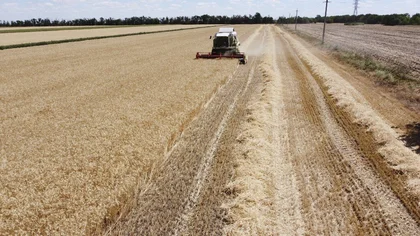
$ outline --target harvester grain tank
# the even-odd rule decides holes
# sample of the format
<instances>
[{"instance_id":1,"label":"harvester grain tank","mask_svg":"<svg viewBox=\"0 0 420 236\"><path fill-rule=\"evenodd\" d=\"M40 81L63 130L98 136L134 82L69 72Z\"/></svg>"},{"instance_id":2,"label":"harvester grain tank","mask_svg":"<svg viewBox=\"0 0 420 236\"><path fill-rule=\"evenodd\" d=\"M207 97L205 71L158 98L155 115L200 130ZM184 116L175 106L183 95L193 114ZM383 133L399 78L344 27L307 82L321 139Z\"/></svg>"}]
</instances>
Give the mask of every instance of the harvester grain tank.
<instances>
[{"instance_id":1,"label":"harvester grain tank","mask_svg":"<svg viewBox=\"0 0 420 236\"><path fill-rule=\"evenodd\" d=\"M215 34L213 38L213 44L212 51L203 53L204 52L196 52L196 59L202 58L206 59L225 58L238 58L241 64L247 64L247 58L245 54L239 51L240 43L238 39L237 34L234 28L220 28L218 33Z\"/></svg>"}]
</instances>

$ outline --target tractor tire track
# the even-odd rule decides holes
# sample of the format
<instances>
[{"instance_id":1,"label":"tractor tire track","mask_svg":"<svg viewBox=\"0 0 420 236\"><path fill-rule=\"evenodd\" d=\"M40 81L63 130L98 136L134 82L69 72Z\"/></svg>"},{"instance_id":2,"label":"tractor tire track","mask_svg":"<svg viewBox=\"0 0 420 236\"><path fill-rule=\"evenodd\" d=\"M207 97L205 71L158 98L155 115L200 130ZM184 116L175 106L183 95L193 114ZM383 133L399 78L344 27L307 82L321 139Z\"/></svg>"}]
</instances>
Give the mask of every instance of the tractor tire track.
<instances>
[{"instance_id":1,"label":"tractor tire track","mask_svg":"<svg viewBox=\"0 0 420 236\"><path fill-rule=\"evenodd\" d=\"M334 117L338 113L332 113L329 107L335 107L334 103L325 99L322 89L310 72L291 49L287 54L290 59L290 65L300 81L300 88L303 95L305 110L312 113L310 122L314 125L314 130L318 130L325 144L317 146L312 138L312 143L304 147L316 146L323 159L317 169L327 168L326 173L330 173L329 181L337 187L336 192L329 193L323 189L319 194L330 194L330 202L325 204L332 204L334 197L338 202L333 204L339 214L332 214L332 218L325 222L327 231L323 231L321 226L318 232L327 233L353 233L360 234L368 232L374 234L400 234L410 232L414 234L419 230L418 226L398 197L381 177L370 161L372 153L364 153L359 150L356 137L351 137L344 129L351 130L358 130L357 126L348 124L338 123L334 120L341 117ZM308 211L313 220L313 215L318 214L317 219L321 219L331 214L330 208L315 208L312 202L312 210ZM355 222L346 222L339 217L347 210L345 220L354 218ZM294 48L284 39L279 41L289 49ZM333 231L334 227L329 223L337 221L336 231ZM323 181L316 181L315 185L322 185ZM307 182L301 189L309 189ZM282 38L281 32L277 32L278 38ZM375 144L371 142L371 150L375 148ZM322 195L318 195L312 199L319 199ZM343 129L339 125L346 125ZM297 166L304 164L297 162ZM308 135L312 137L319 136L314 133L315 136ZM310 159L311 164L315 163Z\"/></svg>"},{"instance_id":2,"label":"tractor tire track","mask_svg":"<svg viewBox=\"0 0 420 236\"><path fill-rule=\"evenodd\" d=\"M237 109L238 101L242 102L250 84L252 83L253 73L255 69L255 57L250 57L247 65L241 66L232 76L217 92L204 107L202 111L190 124L184 131L177 142L169 152L164 164L154 170L155 176L151 177L149 189L137 197L135 205L126 215L121 217L106 233L112 235L184 235L195 229L192 225L196 222L194 213L202 197L202 192L214 186L209 186L209 177L220 173L213 173L213 167L220 159L219 155L220 143L224 138L226 129ZM208 228L201 229L201 233L206 230L207 234L216 233L222 231L223 211L213 216L221 223ZM202 218L210 219L210 216L202 215ZM206 220L210 225L215 221ZM250 36L253 43L255 37Z\"/></svg>"},{"instance_id":3,"label":"tractor tire track","mask_svg":"<svg viewBox=\"0 0 420 236\"><path fill-rule=\"evenodd\" d=\"M387 182L383 178L375 164L377 153L376 144L362 128L351 122L347 114L341 111L328 95L322 82L312 75L307 65L302 62L292 46L277 28L267 26L270 37L276 39L265 42L267 50L262 62L262 73L268 76L268 81L261 93L256 95L269 109L254 109L254 114L249 115L252 119L243 120L243 133L251 133L239 145L238 149L244 149L243 155L261 165L261 159L266 159L267 169L259 169L247 164L242 156L238 156L239 162L247 168L253 168L259 173L251 173L244 171L231 183L233 187L241 190L236 198L229 203L229 213L234 219L226 227L227 235L272 235L285 234L358 235L365 234L388 235L414 235L419 232L418 222L412 216ZM274 214L257 203L251 204L245 200L254 199L252 191L259 186L266 187L259 187L260 201L270 202L270 209L277 209ZM246 180L260 182L253 188L245 188L240 183ZM249 155L249 151L256 147L264 150L268 147L271 151L262 155L263 150L258 150ZM270 143L259 147L252 145L262 139ZM253 122L255 127L264 126L264 134L259 133L258 129L252 128ZM255 212L256 208L259 213L251 216L243 213ZM282 176L277 172L287 172L288 176ZM286 167L288 162L292 163L290 171ZM299 198L298 203L294 203L293 196ZM283 197L292 192L292 196ZM256 104L249 104L251 109ZM275 167L270 169L270 162Z\"/></svg>"},{"instance_id":4,"label":"tractor tire track","mask_svg":"<svg viewBox=\"0 0 420 236\"><path fill-rule=\"evenodd\" d=\"M184 234L190 221L190 218L193 217L194 209L197 205L198 198L200 197L201 191L212 167L213 163L221 138L227 127L228 121L232 116L237 106L238 101L240 96L242 96L247 90L252 78L254 74L254 60L252 60L251 65L251 70L247 79L245 87L238 91L241 91L235 95L232 102L229 106L217 130L211 143L211 148L207 150L201 164L197 174L195 178L195 186L193 186L192 191L189 197L183 213L177 220L177 226L175 229L175 235Z\"/></svg>"}]
</instances>

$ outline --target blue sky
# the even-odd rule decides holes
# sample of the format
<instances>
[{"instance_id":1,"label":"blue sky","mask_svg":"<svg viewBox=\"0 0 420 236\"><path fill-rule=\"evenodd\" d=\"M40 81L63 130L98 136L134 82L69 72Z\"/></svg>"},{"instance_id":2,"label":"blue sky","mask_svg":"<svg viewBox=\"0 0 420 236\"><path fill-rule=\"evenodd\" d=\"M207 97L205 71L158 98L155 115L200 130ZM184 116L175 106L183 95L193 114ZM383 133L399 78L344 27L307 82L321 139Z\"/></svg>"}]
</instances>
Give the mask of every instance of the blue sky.
<instances>
[{"instance_id":1,"label":"blue sky","mask_svg":"<svg viewBox=\"0 0 420 236\"><path fill-rule=\"evenodd\" d=\"M269 15L273 17L294 15L297 8L299 9L299 15L313 17L317 15L323 15L325 5L322 0L200 0L196 1L186 0L42 0L0 0L0 20L18 20L34 18L66 19L100 17L109 17L120 18L145 15L153 17L176 16L189 16L206 14L215 15L243 15L254 14L258 11L263 15ZM359 14L374 13L378 14L407 13L411 14L420 13L420 0L359 0ZM329 15L353 14L353 0L333 0L329 7Z\"/></svg>"}]
</instances>

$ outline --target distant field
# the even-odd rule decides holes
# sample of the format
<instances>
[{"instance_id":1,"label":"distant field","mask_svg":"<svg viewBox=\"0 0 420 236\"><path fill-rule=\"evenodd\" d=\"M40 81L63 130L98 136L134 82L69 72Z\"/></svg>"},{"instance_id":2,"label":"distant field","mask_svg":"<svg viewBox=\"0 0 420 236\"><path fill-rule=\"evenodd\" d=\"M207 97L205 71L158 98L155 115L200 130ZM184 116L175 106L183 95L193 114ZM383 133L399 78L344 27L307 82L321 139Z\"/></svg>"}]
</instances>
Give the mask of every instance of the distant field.
<instances>
[{"instance_id":1,"label":"distant field","mask_svg":"<svg viewBox=\"0 0 420 236\"><path fill-rule=\"evenodd\" d=\"M0 46L13 45L20 44L41 42L50 41L55 41L73 39L106 36L118 35L125 34L130 34L144 32L152 32L179 29L194 28L198 25L166 25L164 26L148 26L126 27L111 28L107 27L101 27L97 29L93 27L95 29L87 30L83 29L75 30L66 30L43 32L45 31L27 32L8 34L3 34L0 38ZM209 25L199 25L205 27Z\"/></svg>"},{"instance_id":2,"label":"distant field","mask_svg":"<svg viewBox=\"0 0 420 236\"><path fill-rule=\"evenodd\" d=\"M54 31L71 30L92 29L109 28L113 28L134 27L139 27L141 26L127 25L120 25L116 26L112 25L97 25L93 26L50 26L30 27L0 27L0 34L11 33L33 32L46 31ZM149 26L151 25L146 25Z\"/></svg>"},{"instance_id":3,"label":"distant field","mask_svg":"<svg viewBox=\"0 0 420 236\"><path fill-rule=\"evenodd\" d=\"M370 56L390 66L400 66L409 69L411 75L416 79L420 74L420 27L414 26L394 26L372 25L345 26L342 24L328 24L326 30L325 43L331 46L348 51ZM303 24L298 26L298 30L310 36L321 40L322 36L322 24ZM288 25L289 27L294 29L294 25Z\"/></svg>"},{"instance_id":4,"label":"distant field","mask_svg":"<svg viewBox=\"0 0 420 236\"><path fill-rule=\"evenodd\" d=\"M108 27L112 27L114 26L102 25L96 25L92 26L26 26L8 27L0 27L1 30L12 30L29 29L41 29L58 28L95 28Z\"/></svg>"}]
</instances>

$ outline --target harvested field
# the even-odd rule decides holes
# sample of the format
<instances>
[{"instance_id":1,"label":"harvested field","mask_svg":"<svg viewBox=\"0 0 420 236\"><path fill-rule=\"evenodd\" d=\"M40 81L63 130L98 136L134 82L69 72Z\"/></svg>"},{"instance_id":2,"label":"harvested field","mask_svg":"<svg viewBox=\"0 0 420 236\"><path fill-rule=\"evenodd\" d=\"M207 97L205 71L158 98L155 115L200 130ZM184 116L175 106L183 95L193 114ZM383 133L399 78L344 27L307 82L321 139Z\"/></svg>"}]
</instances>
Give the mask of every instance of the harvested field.
<instances>
[{"instance_id":1,"label":"harvested field","mask_svg":"<svg viewBox=\"0 0 420 236\"><path fill-rule=\"evenodd\" d=\"M41 31L37 32L27 32L8 34L2 34L0 38L0 46L12 45L28 43L32 43L48 41L53 41L73 39L116 35L137 33L144 32L150 32L180 29L194 28L198 26L195 25L162 25L158 26L149 26L127 27L118 27L116 28L102 27L89 30L82 29L80 30L67 30L45 32ZM210 26L208 25L200 25L203 27Z\"/></svg>"},{"instance_id":2,"label":"harvested field","mask_svg":"<svg viewBox=\"0 0 420 236\"><path fill-rule=\"evenodd\" d=\"M396 69L402 68L407 70L413 78L420 80L420 46L420 27L416 26L396 26L368 25L346 26L342 24L328 24L326 28L325 42L332 47L372 57L387 65ZM321 41L323 24L303 24L298 26L298 31L302 32ZM294 29L292 25L287 26Z\"/></svg>"},{"instance_id":3,"label":"harvested field","mask_svg":"<svg viewBox=\"0 0 420 236\"><path fill-rule=\"evenodd\" d=\"M416 235L420 230L420 170L419 155L398 137L405 132L397 127L412 126L412 131L403 137L415 145L420 114L407 110L403 105L371 84L362 82L360 75L281 28L271 25L242 25L235 27L249 60L247 65L238 65L237 60L194 60L195 52L210 50L212 40L208 39L218 28L209 28L0 51L0 110L0 232L15 234L192 235L362 235Z\"/></svg>"},{"instance_id":4,"label":"harvested field","mask_svg":"<svg viewBox=\"0 0 420 236\"><path fill-rule=\"evenodd\" d=\"M366 102L359 93L346 85L338 74L330 74L329 61L324 62L313 56L311 52L288 34L278 29L268 28L264 43L266 50L263 54L259 70L263 77L260 83L260 87L250 100L235 147L234 180L227 187L234 197L224 205L229 209L228 222L225 231L226 235L274 235L280 232L286 234L331 235L385 234L391 235L408 234L418 232L416 212L413 219L400 199L405 197L416 196L416 192L393 191L401 182L391 182L391 189L387 183L386 175L381 175L384 169L392 167L381 164L383 160L375 158L375 142L370 141L364 130L358 137L358 126L348 121L353 114L357 114L359 123L365 126L367 118L375 126L382 123L381 117L370 118L374 111L364 111L362 104ZM404 156L416 162L415 154L395 143L387 144L407 151ZM378 131L378 127L371 127L376 137L381 137L389 131ZM419 170L413 171L406 167L403 172L409 176L413 173L417 173L413 179L418 179ZM412 201L416 204L419 200L408 200L408 209L419 210L418 206L410 206ZM394 162L391 152L384 155L387 161ZM352 111L342 113L351 107ZM395 136L392 142L398 142ZM361 111L366 117L361 118Z\"/></svg>"}]
</instances>

